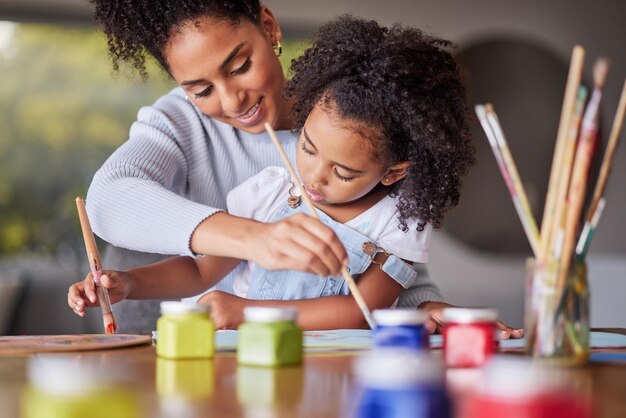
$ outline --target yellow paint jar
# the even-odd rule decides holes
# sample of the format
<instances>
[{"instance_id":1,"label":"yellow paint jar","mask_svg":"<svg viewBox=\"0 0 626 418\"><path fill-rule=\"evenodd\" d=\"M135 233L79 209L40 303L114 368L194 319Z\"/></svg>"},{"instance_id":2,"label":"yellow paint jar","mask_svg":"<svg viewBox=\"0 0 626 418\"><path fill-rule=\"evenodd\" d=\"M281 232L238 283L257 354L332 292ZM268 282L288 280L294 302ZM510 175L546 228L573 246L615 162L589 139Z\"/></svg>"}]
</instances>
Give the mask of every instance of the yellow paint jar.
<instances>
[{"instance_id":1,"label":"yellow paint jar","mask_svg":"<svg viewBox=\"0 0 626 418\"><path fill-rule=\"evenodd\" d=\"M186 302L167 301L161 303L161 316L157 322L158 339L157 344L157 355L164 358L177 359L210 358L214 356L214 339L215 327L209 316L210 309L209 305L205 305Z\"/></svg>"}]
</instances>

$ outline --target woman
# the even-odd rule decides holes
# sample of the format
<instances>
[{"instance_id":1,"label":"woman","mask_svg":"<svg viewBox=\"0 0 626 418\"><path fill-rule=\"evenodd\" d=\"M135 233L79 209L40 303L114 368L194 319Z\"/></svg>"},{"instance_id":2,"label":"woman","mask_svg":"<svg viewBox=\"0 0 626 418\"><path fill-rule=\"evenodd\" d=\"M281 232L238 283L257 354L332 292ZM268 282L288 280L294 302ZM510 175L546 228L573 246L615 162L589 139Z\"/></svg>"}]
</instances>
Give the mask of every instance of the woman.
<instances>
[{"instance_id":1,"label":"woman","mask_svg":"<svg viewBox=\"0 0 626 418\"><path fill-rule=\"evenodd\" d=\"M294 158L297 139L289 130L293 123L289 103L281 94L285 79L278 58L282 34L273 13L257 1L200 1L154 2L94 0L96 20L102 25L109 42L109 51L116 70L120 61L127 61L145 77L145 53L152 55L180 86L157 101L153 106L142 108L130 131L129 140L116 151L96 174L89 190L87 203L93 229L100 237L117 246L147 252L166 254L208 254L250 260L267 269L291 269L322 275L337 274L346 262L346 253L336 235L321 223L308 217L287 218L275 223L261 223L224 214L227 192L268 166L281 165L279 156L262 126L268 122L275 128L288 156ZM437 319L443 305L438 290L422 274L423 280L400 299L400 304L424 307ZM225 279L218 287L228 291L230 283ZM128 266L106 265L110 268L124 268Z\"/></svg>"}]
</instances>

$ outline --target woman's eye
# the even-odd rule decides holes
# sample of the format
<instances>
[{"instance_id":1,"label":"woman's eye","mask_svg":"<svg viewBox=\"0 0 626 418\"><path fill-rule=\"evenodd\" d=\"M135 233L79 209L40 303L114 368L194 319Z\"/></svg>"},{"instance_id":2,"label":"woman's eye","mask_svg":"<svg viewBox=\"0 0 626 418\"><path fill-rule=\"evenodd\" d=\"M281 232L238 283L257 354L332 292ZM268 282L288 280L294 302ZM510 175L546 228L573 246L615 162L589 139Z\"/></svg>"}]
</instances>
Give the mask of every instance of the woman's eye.
<instances>
[{"instance_id":1,"label":"woman's eye","mask_svg":"<svg viewBox=\"0 0 626 418\"><path fill-rule=\"evenodd\" d=\"M250 58L248 58L244 63L243 65L242 65L238 68L230 72L231 75L236 75L245 73L251 66L252 62Z\"/></svg>"},{"instance_id":2,"label":"woman's eye","mask_svg":"<svg viewBox=\"0 0 626 418\"><path fill-rule=\"evenodd\" d=\"M205 88L205 89L198 93L194 93L194 97L197 99L201 98L208 95L212 90L212 86L209 86Z\"/></svg>"},{"instance_id":3,"label":"woman's eye","mask_svg":"<svg viewBox=\"0 0 626 418\"><path fill-rule=\"evenodd\" d=\"M335 169L333 170L336 177L340 180L345 182L349 182L353 180L355 178L351 177L346 177L341 175L337 170L338 169Z\"/></svg>"}]
</instances>

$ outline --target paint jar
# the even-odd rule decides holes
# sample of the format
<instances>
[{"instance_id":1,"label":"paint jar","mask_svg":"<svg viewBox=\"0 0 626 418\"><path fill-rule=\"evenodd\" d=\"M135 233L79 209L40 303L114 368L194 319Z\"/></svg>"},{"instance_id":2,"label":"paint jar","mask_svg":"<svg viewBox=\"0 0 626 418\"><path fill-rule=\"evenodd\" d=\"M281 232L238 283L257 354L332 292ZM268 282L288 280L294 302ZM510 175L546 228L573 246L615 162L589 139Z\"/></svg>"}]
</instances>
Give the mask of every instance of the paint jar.
<instances>
[{"instance_id":1,"label":"paint jar","mask_svg":"<svg viewBox=\"0 0 626 418\"><path fill-rule=\"evenodd\" d=\"M186 302L168 301L161 303L161 316L157 322L157 328L158 338L156 351L158 356L166 358L177 359L210 358L214 356L214 337L215 327L209 316L210 306Z\"/></svg>"},{"instance_id":2,"label":"paint jar","mask_svg":"<svg viewBox=\"0 0 626 418\"><path fill-rule=\"evenodd\" d=\"M498 343L496 337L497 325L496 327L497 311L489 309L446 308L443 312L443 317L445 324L443 328L443 353L446 365L450 367L481 367L489 357L497 351Z\"/></svg>"},{"instance_id":3,"label":"paint jar","mask_svg":"<svg viewBox=\"0 0 626 418\"><path fill-rule=\"evenodd\" d=\"M140 418L141 414L139 397L128 381L128 371L110 364L104 364L97 358L79 358L75 356L53 355L39 355L29 359L27 367L28 385L21 391L20 416L27 418L53 417L58 418L82 418L86 417L99 418Z\"/></svg>"},{"instance_id":4,"label":"paint jar","mask_svg":"<svg viewBox=\"0 0 626 418\"><path fill-rule=\"evenodd\" d=\"M374 310L372 314L376 322L377 326L373 333L374 346L379 347L389 347L408 348L418 350L428 348L429 337L428 332L425 327L425 323L428 318L428 314L424 311L415 309L384 309L380 310Z\"/></svg>"},{"instance_id":5,"label":"paint jar","mask_svg":"<svg viewBox=\"0 0 626 418\"><path fill-rule=\"evenodd\" d=\"M362 389L357 401L355 417L360 418L451 418L451 405L445 387L445 375L443 366L437 357L433 357L429 351L416 351L412 349L403 349L382 347L358 358L354 368L359 385Z\"/></svg>"},{"instance_id":6,"label":"paint jar","mask_svg":"<svg viewBox=\"0 0 626 418\"><path fill-rule=\"evenodd\" d=\"M528 353L535 357L564 366L585 364L589 356L590 333L589 314L589 290L587 282L587 267L585 261L575 261L567 274L561 275L558 264L554 262L539 263L532 259L528 259L526 266L527 275L525 308L526 348Z\"/></svg>"},{"instance_id":7,"label":"paint jar","mask_svg":"<svg viewBox=\"0 0 626 418\"><path fill-rule=\"evenodd\" d=\"M249 307L244 309L244 317L245 321L238 329L238 339L237 358L239 364L254 366L267 366L271 367L301 364L303 355L303 332L295 323L297 312L296 308L262 307Z\"/></svg>"},{"instance_id":8,"label":"paint jar","mask_svg":"<svg viewBox=\"0 0 626 418\"><path fill-rule=\"evenodd\" d=\"M590 418L594 417L591 393L582 393L576 386L576 380L567 369L548 367L530 359L519 356L511 356L497 355L492 358L483 369L481 381L467 395L461 402L459 413L460 418L506 417L524 418L547 417L554 418Z\"/></svg>"}]
</instances>

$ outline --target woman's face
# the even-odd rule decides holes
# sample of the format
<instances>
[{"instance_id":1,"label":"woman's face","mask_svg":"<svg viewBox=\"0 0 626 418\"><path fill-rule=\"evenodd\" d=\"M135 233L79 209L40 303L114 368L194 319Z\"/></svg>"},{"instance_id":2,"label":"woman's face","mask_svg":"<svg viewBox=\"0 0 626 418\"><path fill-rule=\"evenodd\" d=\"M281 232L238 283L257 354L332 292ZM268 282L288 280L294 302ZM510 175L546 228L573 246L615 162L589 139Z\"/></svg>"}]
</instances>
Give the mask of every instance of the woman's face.
<instances>
[{"instance_id":1,"label":"woman's face","mask_svg":"<svg viewBox=\"0 0 626 418\"><path fill-rule=\"evenodd\" d=\"M374 150L369 140L362 137L362 126L350 121L342 120L333 114L332 107L316 105L308 116L300 135L296 157L297 167L306 192L316 206L333 205L353 203L373 190L388 172L384 165L373 158Z\"/></svg>"},{"instance_id":2,"label":"woman's face","mask_svg":"<svg viewBox=\"0 0 626 418\"><path fill-rule=\"evenodd\" d=\"M282 37L277 23L269 9L262 7L260 27L243 19L237 26L229 21L205 17L187 23L170 37L170 42L164 51L171 75L182 86L189 98L204 114L250 133L259 133L264 131L264 123L268 122L276 129L287 129L291 127L289 117L289 107L281 92L285 79L280 63L273 49L273 44Z\"/></svg>"}]
</instances>

